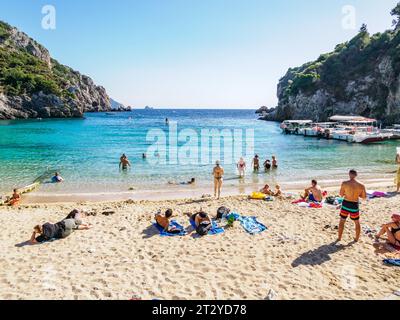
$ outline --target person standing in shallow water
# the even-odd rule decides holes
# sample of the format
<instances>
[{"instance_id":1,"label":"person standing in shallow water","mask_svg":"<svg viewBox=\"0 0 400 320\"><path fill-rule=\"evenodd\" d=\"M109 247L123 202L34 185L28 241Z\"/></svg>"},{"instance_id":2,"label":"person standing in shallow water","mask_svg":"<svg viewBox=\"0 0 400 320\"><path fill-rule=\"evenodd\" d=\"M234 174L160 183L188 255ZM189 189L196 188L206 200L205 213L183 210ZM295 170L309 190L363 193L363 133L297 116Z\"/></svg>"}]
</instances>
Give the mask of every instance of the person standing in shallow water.
<instances>
[{"instance_id":1,"label":"person standing in shallow water","mask_svg":"<svg viewBox=\"0 0 400 320\"><path fill-rule=\"evenodd\" d=\"M237 168L239 173L239 178L244 178L245 174L246 167L246 163L244 159L243 158L242 156L237 164Z\"/></svg>"},{"instance_id":2,"label":"person standing in shallow water","mask_svg":"<svg viewBox=\"0 0 400 320\"><path fill-rule=\"evenodd\" d=\"M260 168L260 162L258 154L257 156L256 154L252 162L253 167L254 171L254 172L258 172Z\"/></svg>"},{"instance_id":3,"label":"person standing in shallow water","mask_svg":"<svg viewBox=\"0 0 400 320\"><path fill-rule=\"evenodd\" d=\"M214 197L217 197L217 199L220 199L221 192L223 181L224 169L220 166L220 162L218 160L213 170L214 184Z\"/></svg>"},{"instance_id":4,"label":"person standing in shallow water","mask_svg":"<svg viewBox=\"0 0 400 320\"><path fill-rule=\"evenodd\" d=\"M341 209L340 215L340 219L338 241L341 241L346 221L350 215L351 220L355 223L356 233L354 240L355 242L359 241L361 232L360 219L359 202L360 198L366 200L367 196L365 185L357 181L357 177L358 175L356 170L350 170L349 174L350 180L343 182L340 192L340 196L344 198Z\"/></svg>"},{"instance_id":5,"label":"person standing in shallow water","mask_svg":"<svg viewBox=\"0 0 400 320\"><path fill-rule=\"evenodd\" d=\"M129 166L130 167L131 167L131 163L130 162L125 154L123 154L120 158L119 168L123 170L127 170Z\"/></svg>"}]
</instances>

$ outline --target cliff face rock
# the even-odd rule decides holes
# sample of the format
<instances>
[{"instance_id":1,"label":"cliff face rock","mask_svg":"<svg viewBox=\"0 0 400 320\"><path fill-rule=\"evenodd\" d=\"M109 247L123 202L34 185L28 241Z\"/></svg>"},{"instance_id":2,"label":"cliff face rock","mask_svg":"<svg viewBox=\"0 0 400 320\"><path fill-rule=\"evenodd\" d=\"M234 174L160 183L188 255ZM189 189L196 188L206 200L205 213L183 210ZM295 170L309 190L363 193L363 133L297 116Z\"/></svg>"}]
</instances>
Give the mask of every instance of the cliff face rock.
<instances>
[{"instance_id":1,"label":"cliff face rock","mask_svg":"<svg viewBox=\"0 0 400 320\"><path fill-rule=\"evenodd\" d=\"M400 123L400 31L397 27L394 31L388 31L370 36L366 29L360 31L358 35L349 42L338 45L333 52L322 55L315 61L307 63L300 67L289 70L279 82L277 92L279 100L278 106L266 116L264 120L282 121L288 119L310 119L316 121L326 121L331 116L336 114L351 115L359 115L379 119L385 124Z\"/></svg>"},{"instance_id":2,"label":"cliff face rock","mask_svg":"<svg viewBox=\"0 0 400 320\"><path fill-rule=\"evenodd\" d=\"M105 88L96 85L91 78L59 63L50 56L48 50L22 32L0 21L0 119L37 118L35 117L48 118L82 117L84 112L107 111L111 109L110 99L107 94Z\"/></svg>"}]
</instances>

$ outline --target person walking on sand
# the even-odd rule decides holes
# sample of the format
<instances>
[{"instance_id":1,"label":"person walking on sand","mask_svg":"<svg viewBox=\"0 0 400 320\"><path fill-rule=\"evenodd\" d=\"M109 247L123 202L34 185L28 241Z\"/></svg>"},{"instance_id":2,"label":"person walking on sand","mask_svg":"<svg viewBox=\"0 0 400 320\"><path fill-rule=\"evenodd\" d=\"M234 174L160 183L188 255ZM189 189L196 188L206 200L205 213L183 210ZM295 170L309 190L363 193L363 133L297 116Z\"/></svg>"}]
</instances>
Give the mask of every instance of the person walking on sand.
<instances>
[{"instance_id":1,"label":"person walking on sand","mask_svg":"<svg viewBox=\"0 0 400 320\"><path fill-rule=\"evenodd\" d=\"M237 168L239 173L239 178L243 178L245 175L246 163L242 156L237 164Z\"/></svg>"},{"instance_id":2,"label":"person walking on sand","mask_svg":"<svg viewBox=\"0 0 400 320\"><path fill-rule=\"evenodd\" d=\"M120 158L119 168L123 170L127 170L129 166L130 168L131 166L131 165L130 161L129 161L127 156L124 153Z\"/></svg>"},{"instance_id":3,"label":"person walking on sand","mask_svg":"<svg viewBox=\"0 0 400 320\"><path fill-rule=\"evenodd\" d=\"M223 182L224 169L221 166L219 160L218 162L217 160L216 165L213 170L214 184L214 197L220 198L221 190Z\"/></svg>"},{"instance_id":4,"label":"person walking on sand","mask_svg":"<svg viewBox=\"0 0 400 320\"><path fill-rule=\"evenodd\" d=\"M396 192L399 193L400 193L400 156L399 152L396 156L396 163L398 166L398 170L396 172L395 183L397 187Z\"/></svg>"},{"instance_id":5,"label":"person walking on sand","mask_svg":"<svg viewBox=\"0 0 400 320\"><path fill-rule=\"evenodd\" d=\"M349 174L350 180L343 182L341 188L340 192L340 196L344 198L341 209L340 215L340 219L338 236L338 242L342 240L342 237L346 221L349 216L354 221L356 230L356 235L354 241L357 242L359 241L361 232L360 219L359 202L360 198L366 200L367 196L365 185L357 181L358 174L356 170L350 170Z\"/></svg>"},{"instance_id":6,"label":"person walking on sand","mask_svg":"<svg viewBox=\"0 0 400 320\"><path fill-rule=\"evenodd\" d=\"M258 172L260 167L260 163L259 156L256 154L252 162L252 164L254 172Z\"/></svg>"}]
</instances>

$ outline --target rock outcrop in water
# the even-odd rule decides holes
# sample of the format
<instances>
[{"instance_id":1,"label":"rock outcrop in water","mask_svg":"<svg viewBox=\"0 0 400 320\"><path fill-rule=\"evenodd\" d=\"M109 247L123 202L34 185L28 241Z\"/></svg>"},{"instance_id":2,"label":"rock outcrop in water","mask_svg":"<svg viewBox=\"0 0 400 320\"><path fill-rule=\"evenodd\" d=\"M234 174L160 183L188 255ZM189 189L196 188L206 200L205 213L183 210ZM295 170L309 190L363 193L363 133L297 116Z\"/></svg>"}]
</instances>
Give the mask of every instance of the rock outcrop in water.
<instances>
[{"instance_id":1,"label":"rock outcrop in water","mask_svg":"<svg viewBox=\"0 0 400 320\"><path fill-rule=\"evenodd\" d=\"M22 32L0 21L0 119L37 118L51 118L82 117L84 112L107 111L111 109L110 99L103 87L95 85L91 78L59 63L50 56L48 50Z\"/></svg>"},{"instance_id":2,"label":"rock outcrop in water","mask_svg":"<svg viewBox=\"0 0 400 320\"><path fill-rule=\"evenodd\" d=\"M364 24L357 36L348 42L336 46L333 52L321 55L317 60L289 70L285 76L279 81L277 93L279 100L278 107L269 111L264 120L282 121L286 119L310 119L316 121L325 121L334 114L353 115L360 115L379 119L385 124L400 123L400 10L400 3L391 14L397 17L395 29L370 36Z\"/></svg>"}]
</instances>

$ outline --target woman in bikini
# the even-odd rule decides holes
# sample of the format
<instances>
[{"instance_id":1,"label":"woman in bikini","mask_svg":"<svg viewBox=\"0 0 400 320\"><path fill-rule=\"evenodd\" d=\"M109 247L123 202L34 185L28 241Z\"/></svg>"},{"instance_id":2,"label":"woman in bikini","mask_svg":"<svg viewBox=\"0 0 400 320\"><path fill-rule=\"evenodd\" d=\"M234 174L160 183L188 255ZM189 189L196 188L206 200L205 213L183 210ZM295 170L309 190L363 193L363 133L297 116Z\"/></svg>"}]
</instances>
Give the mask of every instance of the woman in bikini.
<instances>
[{"instance_id":1,"label":"woman in bikini","mask_svg":"<svg viewBox=\"0 0 400 320\"><path fill-rule=\"evenodd\" d=\"M243 158L242 156L237 164L237 168L239 173L239 178L241 178L245 176L246 163Z\"/></svg>"},{"instance_id":2,"label":"woman in bikini","mask_svg":"<svg viewBox=\"0 0 400 320\"><path fill-rule=\"evenodd\" d=\"M217 160L216 165L213 170L214 182L214 197L217 197L218 195L218 199L220 198L221 190L223 182L224 169L220 166L220 162L218 161Z\"/></svg>"},{"instance_id":3,"label":"woman in bikini","mask_svg":"<svg viewBox=\"0 0 400 320\"><path fill-rule=\"evenodd\" d=\"M398 246L400 247L400 214L393 214L391 218L392 218L392 222L391 222L387 224L383 225L381 231L376 235L376 239L379 240L386 232L388 242L393 245Z\"/></svg>"}]
</instances>

